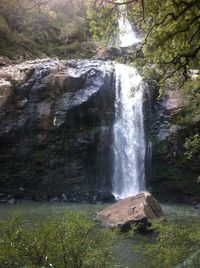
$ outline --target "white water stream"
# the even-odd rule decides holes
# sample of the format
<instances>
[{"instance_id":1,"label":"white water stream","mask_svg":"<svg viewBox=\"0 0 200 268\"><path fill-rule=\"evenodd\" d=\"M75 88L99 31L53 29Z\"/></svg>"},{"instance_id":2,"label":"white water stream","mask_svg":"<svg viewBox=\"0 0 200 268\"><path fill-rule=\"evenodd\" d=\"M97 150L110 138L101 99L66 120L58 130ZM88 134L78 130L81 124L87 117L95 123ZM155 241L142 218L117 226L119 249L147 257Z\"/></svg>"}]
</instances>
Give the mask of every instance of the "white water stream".
<instances>
[{"instance_id":1,"label":"white water stream","mask_svg":"<svg viewBox=\"0 0 200 268\"><path fill-rule=\"evenodd\" d=\"M119 46L122 47L129 47L140 42L141 41L138 37L136 33L134 31L132 26L128 20L127 17L127 12L121 8L121 12L122 14L120 18L118 20L119 34L118 39L119 37Z\"/></svg>"},{"instance_id":2,"label":"white water stream","mask_svg":"<svg viewBox=\"0 0 200 268\"><path fill-rule=\"evenodd\" d=\"M145 190L145 139L143 117L143 94L142 79L135 68L122 64L115 64L116 80L116 89L115 112L115 122L113 128L113 143L114 159L112 183L114 196L119 199L134 195L143 190ZM120 30L119 38L121 43L120 47L125 47L130 46L135 43L139 42L128 20L124 17L121 17L118 22Z\"/></svg>"},{"instance_id":3,"label":"white water stream","mask_svg":"<svg viewBox=\"0 0 200 268\"><path fill-rule=\"evenodd\" d=\"M132 46L132 45L140 42L140 40L137 36L135 32L134 32L130 23L125 17L120 17L118 21L118 25L120 30L119 35L120 47L128 47Z\"/></svg>"}]
</instances>

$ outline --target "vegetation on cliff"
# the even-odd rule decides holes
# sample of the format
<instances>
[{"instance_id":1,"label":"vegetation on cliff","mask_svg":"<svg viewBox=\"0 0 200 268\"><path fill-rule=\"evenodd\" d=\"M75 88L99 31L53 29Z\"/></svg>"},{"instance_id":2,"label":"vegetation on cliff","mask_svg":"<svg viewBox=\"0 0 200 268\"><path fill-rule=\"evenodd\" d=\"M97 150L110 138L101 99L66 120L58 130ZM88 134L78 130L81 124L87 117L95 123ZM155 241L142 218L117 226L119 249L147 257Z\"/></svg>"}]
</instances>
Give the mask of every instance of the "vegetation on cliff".
<instances>
[{"instance_id":1,"label":"vegetation on cliff","mask_svg":"<svg viewBox=\"0 0 200 268\"><path fill-rule=\"evenodd\" d=\"M173 122L169 123L181 125L184 130L181 134L177 134L179 154L174 155L173 150L173 143L166 141L166 145L168 148L164 162L153 172L156 173L156 177L171 179L171 188L175 185L179 192L190 192L197 188L191 181L191 177L195 180L199 178L200 144L199 131L200 133L200 101L199 94L200 88L199 79L200 49L200 2L196 0L189 0L185 1L179 0L173 0L161 1L157 0L131 1L94 1L90 7L90 28L95 38L104 36L103 42L105 43L105 36L108 42L113 35L117 23L116 18L118 18L125 7L129 18L142 34L142 41L133 56L133 62L144 76L146 78L156 79L160 87L160 95L165 95L171 90L180 89L189 101L189 105L177 116L173 116ZM95 22L95 13L98 13L98 19L104 22L103 26ZM173 164L166 168L168 162Z\"/></svg>"},{"instance_id":2,"label":"vegetation on cliff","mask_svg":"<svg viewBox=\"0 0 200 268\"><path fill-rule=\"evenodd\" d=\"M190 74L191 68L198 68L200 52L200 47L199 43L200 31L199 27L200 5L199 1L195 0L181 1L183 0L154 1L150 0L140 1L106 1L94 1L90 7L90 24L91 30L95 37L99 36L102 41L102 36L108 39L113 36L113 27L115 30L117 23L117 18L119 18L123 5L127 9L129 18L137 27L143 35L143 41L141 46L139 49L143 53L139 53L142 57L141 62L146 65L151 64L151 68L155 68L159 69L162 79L159 81L162 82L169 78L173 77L173 82L175 83L179 82L181 86L184 82L190 78ZM101 21L100 26L97 22L97 19ZM101 14L96 18L97 13Z\"/></svg>"},{"instance_id":3,"label":"vegetation on cliff","mask_svg":"<svg viewBox=\"0 0 200 268\"><path fill-rule=\"evenodd\" d=\"M165 155L166 162L158 163L159 167L155 172L162 173L160 177L168 177L176 184L179 194L185 188L183 194L196 192L196 184L188 183L188 176L199 180L200 142L200 79L199 75L200 53L200 0L169 0L165 1L153 0L127 0L123 1L111 0L33 0L0 0L0 54L13 59L21 57L23 58L53 56L62 58L79 57L90 57L91 40L100 41L104 45L109 44L118 32L117 21L121 13L121 8L126 7L129 20L134 23L143 36L143 42L137 48L137 52L133 54L132 60L136 64L146 78L154 78L163 90L163 95L168 90L180 88L189 99L190 105L179 114L173 117L174 123L184 127L184 134L178 138L182 146L178 155L172 146L177 145L166 140L159 144L158 155ZM17 220L0 222L0 266L5 267L91 267L109 267L111 258L111 248L112 236L111 232L100 229L89 219L82 214L68 213L65 217L55 218L46 223L33 228ZM193 225L185 229L180 225L162 223L152 227L156 230L157 238L155 243L147 243L144 252L144 259L139 267L171 267L180 263L199 249L200 234L198 229L199 225ZM27 185L34 182L28 177L37 177L44 172L44 163L56 146L60 145L61 141L57 138L57 143L51 142L54 147L48 147L40 153L31 156L30 160L34 159L31 164L38 167L33 169L36 174L31 174L29 166L24 168L24 161L20 163L20 168L16 164L20 154L25 155L22 146L16 149L17 154L13 156L13 151L3 150L2 158L5 164L1 171L6 170L7 177L1 177L1 182L7 182L11 178L16 187L16 170L20 171L19 182L26 180ZM54 168L60 162L55 158L51 161L50 169ZM38 140L44 146L43 136L37 135ZM161 187L168 194L165 186L161 180ZM16 148L16 134L13 144ZM53 177L52 188L56 186ZM66 134L65 146L71 146L66 141ZM65 163L65 155L61 161ZM18 188L24 190L19 183ZM80 163L74 166L80 168ZM32 189L37 186L29 185ZM15 177L11 173L14 169ZM9 163L10 154L12 161ZM46 169L50 170L47 163ZM79 126L82 132L83 127ZM47 182L49 188L49 178ZM74 133L70 134L73 138Z\"/></svg>"},{"instance_id":4,"label":"vegetation on cliff","mask_svg":"<svg viewBox=\"0 0 200 268\"><path fill-rule=\"evenodd\" d=\"M32 1L26 0L0 0L0 54L12 58L27 58L35 56L43 57L47 55L69 58L74 57L91 57L92 40L99 41L104 45L111 44L118 34L118 19L121 15L122 9L126 8L130 20L142 34L142 42L137 48L137 52L133 54L132 60L137 66L145 77L156 79L163 94L169 89L180 88L189 99L190 104L173 123L182 125L186 130L183 139L185 144L183 148L184 151L180 159L175 158L176 166L168 169L172 173L163 175L180 178L184 172L177 172L186 167L195 165L195 174L190 175L196 179L199 177L197 167L199 162L200 148L199 136L200 116L199 78L200 48L199 42L200 36L200 3L196 0L175 0L159 1L147 0L141 1L89 0L85 1L81 0L36 0Z\"/></svg>"},{"instance_id":5,"label":"vegetation on cliff","mask_svg":"<svg viewBox=\"0 0 200 268\"><path fill-rule=\"evenodd\" d=\"M41 57L48 56L53 56L68 57L72 54L76 54L80 48L80 42L85 41L87 33L86 20L86 12L85 1L71 0L62 0L58 1L54 0L36 0L32 1L28 0L0 0L0 54L12 58L23 56L25 58L32 56L37 56Z\"/></svg>"},{"instance_id":6,"label":"vegetation on cliff","mask_svg":"<svg viewBox=\"0 0 200 268\"><path fill-rule=\"evenodd\" d=\"M179 83L180 86L191 77L191 69L198 67L200 50L199 40L200 36L199 21L199 16L200 4L198 0L190 0L184 1L180 0L156 1L149 0L141 1L118 1L98 0L94 1L62 0L61 1L49 0L32 1L26 0L12 1L1 0L0 5L0 19L1 23L0 32L0 53L11 57L22 54L23 51L26 54L31 53L41 56L45 54L49 55L70 56L71 53L76 52L81 48L80 43L88 38L92 35L93 39L101 41L103 44L107 44L118 30L117 25L117 20L121 14L121 11L124 6L127 10L130 21L134 22L138 29L143 35L143 42L139 50L143 53L139 53L142 57L136 60L144 67L151 63L151 69L159 69L162 82L169 78L173 77L172 83Z\"/></svg>"}]
</instances>

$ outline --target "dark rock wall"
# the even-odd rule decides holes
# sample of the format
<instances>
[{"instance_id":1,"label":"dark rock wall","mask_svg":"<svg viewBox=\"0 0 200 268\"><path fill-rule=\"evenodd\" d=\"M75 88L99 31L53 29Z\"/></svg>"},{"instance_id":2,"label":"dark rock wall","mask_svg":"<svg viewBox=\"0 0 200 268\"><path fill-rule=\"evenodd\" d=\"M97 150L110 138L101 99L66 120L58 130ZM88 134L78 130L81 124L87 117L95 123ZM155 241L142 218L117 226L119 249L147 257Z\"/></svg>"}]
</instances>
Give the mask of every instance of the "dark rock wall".
<instances>
[{"instance_id":1,"label":"dark rock wall","mask_svg":"<svg viewBox=\"0 0 200 268\"><path fill-rule=\"evenodd\" d=\"M110 188L111 159L110 148L112 136L112 126L114 115L114 100L115 96L114 83L114 69L111 62L91 61L49 62L38 66L27 64L28 74L20 85L14 86L10 77L5 78L12 83L13 91L1 107L0 138L0 193L9 194L19 197L39 200L44 199L50 199L56 196L60 197L64 192L68 200L90 201L98 197L99 192ZM18 65L18 69L23 68Z\"/></svg>"},{"instance_id":2,"label":"dark rock wall","mask_svg":"<svg viewBox=\"0 0 200 268\"><path fill-rule=\"evenodd\" d=\"M180 124L180 119L179 121L180 114L189 103L185 96L181 92L181 91L169 88L169 90L165 89L165 94L158 98L158 96L152 94L151 125L151 135L148 140L152 143L152 175L147 182L149 190L160 200L164 201L185 202L189 203L197 201L200 201L200 186L196 179L197 175L196 163L193 163L186 158L184 152L184 142L188 134L187 127ZM157 91L155 87L151 85L150 89L154 92Z\"/></svg>"},{"instance_id":3,"label":"dark rock wall","mask_svg":"<svg viewBox=\"0 0 200 268\"><path fill-rule=\"evenodd\" d=\"M112 165L112 128L114 117L115 83L114 68L111 62L97 60L89 61L75 61L42 60L25 62L21 64L10 65L0 69L0 199L10 195L15 197L39 200L46 200L55 197L73 201L87 201L91 202L100 200L103 195L108 201L111 187ZM144 96L144 106L146 142L146 187L158 198L164 201L189 202L200 199L200 186L194 178L200 171L198 162L189 161L185 158L183 145L187 136L187 128L180 125L177 119L180 113L188 103L179 91L171 89L165 91L165 95L159 98L159 90L156 81L151 80L147 84Z\"/></svg>"}]
</instances>

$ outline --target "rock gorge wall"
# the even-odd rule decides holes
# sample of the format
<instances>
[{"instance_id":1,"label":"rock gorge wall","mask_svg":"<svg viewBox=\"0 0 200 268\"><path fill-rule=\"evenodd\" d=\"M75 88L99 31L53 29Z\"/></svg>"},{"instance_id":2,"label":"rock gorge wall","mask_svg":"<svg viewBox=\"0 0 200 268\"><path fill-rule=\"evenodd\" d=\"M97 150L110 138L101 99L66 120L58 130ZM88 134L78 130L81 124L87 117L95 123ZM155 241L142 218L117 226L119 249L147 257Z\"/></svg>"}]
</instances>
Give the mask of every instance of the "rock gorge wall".
<instances>
[{"instance_id":1,"label":"rock gorge wall","mask_svg":"<svg viewBox=\"0 0 200 268\"><path fill-rule=\"evenodd\" d=\"M109 194L111 187L112 159L111 145L112 141L112 128L114 117L115 83L114 66L110 61L92 60L61 61L48 59L23 62L19 64L10 64L0 69L0 200L12 196L19 198L39 200L50 200L57 197L63 200L94 202L100 200L108 201L112 198ZM159 200L181 202L187 202L200 201L200 187L194 177L200 172L198 162L192 162L187 160L184 155L184 141L188 134L186 126L180 125L177 118L188 102L179 90L165 89L165 94L159 98L159 90L155 80L150 80L145 91L144 107L145 123L145 132L147 143L146 168L146 186Z\"/></svg>"},{"instance_id":2,"label":"rock gorge wall","mask_svg":"<svg viewBox=\"0 0 200 268\"><path fill-rule=\"evenodd\" d=\"M42 61L31 61L16 65L0 68L0 75L0 192L1 196L11 195L17 198L24 198L38 200L50 199L56 196L66 200L87 201L91 202L103 198L110 186L110 160L111 128L114 116L114 99L115 93L114 68L111 62L95 61L72 61L44 60Z\"/></svg>"},{"instance_id":3,"label":"rock gorge wall","mask_svg":"<svg viewBox=\"0 0 200 268\"><path fill-rule=\"evenodd\" d=\"M185 140L189 135L187 126L181 123L180 117L185 108L189 105L189 101L188 97L184 96L183 92L174 88L169 87L164 89L164 94L160 97L155 83L152 80L150 84L151 114L151 118L149 119L151 132L148 138L151 142L152 159L151 160L152 165L151 168L151 177L147 177L147 185L150 191L160 200L164 201L194 203L200 201L200 186L196 179L200 171L200 167L198 161L191 161L186 159L184 146Z\"/></svg>"}]
</instances>

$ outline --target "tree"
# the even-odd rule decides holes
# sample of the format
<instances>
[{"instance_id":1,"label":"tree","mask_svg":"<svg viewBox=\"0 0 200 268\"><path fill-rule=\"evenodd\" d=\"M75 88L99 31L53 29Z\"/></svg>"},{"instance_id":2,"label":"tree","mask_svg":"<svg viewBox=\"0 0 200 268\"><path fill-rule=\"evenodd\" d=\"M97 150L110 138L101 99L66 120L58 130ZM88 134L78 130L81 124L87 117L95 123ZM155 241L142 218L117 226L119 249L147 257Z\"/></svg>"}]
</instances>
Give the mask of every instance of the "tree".
<instances>
[{"instance_id":1,"label":"tree","mask_svg":"<svg viewBox=\"0 0 200 268\"><path fill-rule=\"evenodd\" d=\"M192 268L199 267L200 261L200 254L199 250L200 240L199 223L193 224L189 226L186 225L176 224L172 222L158 222L154 221L152 227L154 234L154 241L151 240L146 242L142 249L138 248L143 254L141 262L137 267L160 268L183 267L190 267ZM183 266L181 265L187 258L187 265ZM137 246L134 247L137 248Z\"/></svg>"},{"instance_id":2,"label":"tree","mask_svg":"<svg viewBox=\"0 0 200 268\"><path fill-rule=\"evenodd\" d=\"M0 29L0 54L12 57L22 53L41 54L44 58L44 53L47 55L54 55L59 56L64 54L64 48L70 44L73 48L73 43L75 43L75 49L78 42L86 39L87 28L86 17L86 12L85 1L81 0L32 0L34 1L26 0L9 0L11 1L1 0L0 3L0 20L1 24Z\"/></svg>"},{"instance_id":3,"label":"tree","mask_svg":"<svg viewBox=\"0 0 200 268\"><path fill-rule=\"evenodd\" d=\"M104 25L100 27L103 32L100 36L107 34L105 33L113 32L112 27L116 27L116 20L120 14L119 5L124 5L128 12L129 19L133 21L144 36L140 50L144 56L141 62L147 64L155 65L161 72L162 82L169 78L174 78L174 82L178 82L180 87L190 78L190 69L198 67L199 63L200 49L200 2L197 0L173 0L161 1L157 0L133 1L108 1L110 0L101 1L96 0L90 8L92 8L92 14L96 14L97 10L102 14L101 18L104 19ZM97 36L96 31L99 31L98 27L94 30L95 26L93 23L91 28L96 37ZM115 21L112 25L107 21ZM94 21L94 16L90 16ZM106 10L106 15L104 15Z\"/></svg>"},{"instance_id":4,"label":"tree","mask_svg":"<svg viewBox=\"0 0 200 268\"><path fill-rule=\"evenodd\" d=\"M0 261L1 267L7 268L14 267L44 267L48 268L52 267L69 268L99 268L108 267L109 264L112 258L112 245L114 237L113 233L109 230L99 229L94 222L83 213L68 211L64 216L60 217L58 216L32 227L27 227L19 217L4 221L0 221Z\"/></svg>"}]
</instances>

